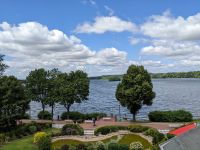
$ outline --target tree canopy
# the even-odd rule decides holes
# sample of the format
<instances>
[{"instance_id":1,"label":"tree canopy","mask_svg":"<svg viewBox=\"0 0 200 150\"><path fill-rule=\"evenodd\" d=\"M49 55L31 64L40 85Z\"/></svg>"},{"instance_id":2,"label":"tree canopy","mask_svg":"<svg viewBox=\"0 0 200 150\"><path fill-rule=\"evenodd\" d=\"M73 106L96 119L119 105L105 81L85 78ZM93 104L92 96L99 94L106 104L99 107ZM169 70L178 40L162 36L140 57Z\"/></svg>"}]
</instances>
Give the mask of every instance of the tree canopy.
<instances>
[{"instance_id":1,"label":"tree canopy","mask_svg":"<svg viewBox=\"0 0 200 150\"><path fill-rule=\"evenodd\" d=\"M0 54L0 75L1 77L6 68L8 68L8 66L7 65L3 63L4 57L5 56Z\"/></svg>"},{"instance_id":2,"label":"tree canopy","mask_svg":"<svg viewBox=\"0 0 200 150\"><path fill-rule=\"evenodd\" d=\"M68 113L72 104L73 105L75 103L80 103L88 99L89 91L89 79L87 76L87 74L82 71L78 70L79 71L73 71L68 74L67 73L63 73L58 76L58 91L59 101L61 105L65 105L63 106L67 109Z\"/></svg>"},{"instance_id":3,"label":"tree canopy","mask_svg":"<svg viewBox=\"0 0 200 150\"><path fill-rule=\"evenodd\" d=\"M15 125L15 119L19 119L24 115L26 111L29 107L29 101L26 97L25 95L25 91L24 87L21 83L21 82L17 80L18 79L13 76L8 76L10 77L4 76L0 78L0 119L0 128L8 128L13 125Z\"/></svg>"},{"instance_id":4,"label":"tree canopy","mask_svg":"<svg viewBox=\"0 0 200 150\"><path fill-rule=\"evenodd\" d=\"M35 70L30 72L26 79L26 91L29 98L29 99L34 101L41 102L42 106L42 110L44 111L47 98L48 90L48 73L45 69L41 68L42 69L35 69Z\"/></svg>"},{"instance_id":5,"label":"tree canopy","mask_svg":"<svg viewBox=\"0 0 200 150\"><path fill-rule=\"evenodd\" d=\"M135 122L136 118L135 117L138 112L142 107L142 105L152 105L155 94L153 91L153 86L151 81L151 77L149 73L145 70L143 66L139 66L131 65L128 69L126 74L124 75L123 76L122 81L118 84L116 92L116 98L120 103L123 106L128 108L129 110L133 115L133 119Z\"/></svg>"}]
</instances>

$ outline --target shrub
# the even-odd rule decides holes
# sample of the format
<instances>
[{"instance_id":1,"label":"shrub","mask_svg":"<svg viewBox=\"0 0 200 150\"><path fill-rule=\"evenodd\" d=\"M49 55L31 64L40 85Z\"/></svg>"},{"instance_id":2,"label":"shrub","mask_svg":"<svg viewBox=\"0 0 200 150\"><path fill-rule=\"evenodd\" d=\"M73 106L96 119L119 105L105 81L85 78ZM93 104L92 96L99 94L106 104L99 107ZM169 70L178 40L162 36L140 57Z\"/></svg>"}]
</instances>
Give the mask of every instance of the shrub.
<instances>
[{"instance_id":1,"label":"shrub","mask_svg":"<svg viewBox=\"0 0 200 150\"><path fill-rule=\"evenodd\" d=\"M149 129L149 127L147 127L139 125L130 125L128 128L128 130L132 132L139 133L143 132Z\"/></svg>"},{"instance_id":2,"label":"shrub","mask_svg":"<svg viewBox=\"0 0 200 150\"><path fill-rule=\"evenodd\" d=\"M174 111L156 111L150 112L148 116L150 121L157 122L189 122L193 120L193 117L191 113L187 111L183 110L178 110Z\"/></svg>"},{"instance_id":3,"label":"shrub","mask_svg":"<svg viewBox=\"0 0 200 150\"><path fill-rule=\"evenodd\" d=\"M144 132L145 135L150 136L153 138L153 144L157 144L160 143L160 142L165 140L166 139L164 134L163 134L159 132L155 129L151 128L150 128Z\"/></svg>"},{"instance_id":4,"label":"shrub","mask_svg":"<svg viewBox=\"0 0 200 150\"><path fill-rule=\"evenodd\" d=\"M40 119L47 120L51 120L52 118L51 112L50 114L48 111L40 111L38 114L38 118Z\"/></svg>"},{"instance_id":5,"label":"shrub","mask_svg":"<svg viewBox=\"0 0 200 150\"><path fill-rule=\"evenodd\" d=\"M37 131L37 127L33 125L31 125L31 127L30 125L28 129L30 133L35 133Z\"/></svg>"},{"instance_id":6,"label":"shrub","mask_svg":"<svg viewBox=\"0 0 200 150\"><path fill-rule=\"evenodd\" d=\"M102 141L100 141L95 144L95 149L98 150L106 150L105 145Z\"/></svg>"},{"instance_id":7,"label":"shrub","mask_svg":"<svg viewBox=\"0 0 200 150\"><path fill-rule=\"evenodd\" d=\"M150 128L143 133L147 136L151 136L152 137L158 133L159 133L156 129Z\"/></svg>"},{"instance_id":8,"label":"shrub","mask_svg":"<svg viewBox=\"0 0 200 150\"><path fill-rule=\"evenodd\" d=\"M125 130L129 129L125 126L105 126L103 127L97 128L95 131L95 135L99 135L100 134L105 135L110 133L119 131L120 130Z\"/></svg>"},{"instance_id":9,"label":"shrub","mask_svg":"<svg viewBox=\"0 0 200 150\"><path fill-rule=\"evenodd\" d=\"M71 145L69 148L69 150L76 150L76 147Z\"/></svg>"},{"instance_id":10,"label":"shrub","mask_svg":"<svg viewBox=\"0 0 200 150\"><path fill-rule=\"evenodd\" d=\"M69 150L69 145L63 145L61 148L61 150Z\"/></svg>"},{"instance_id":11,"label":"shrub","mask_svg":"<svg viewBox=\"0 0 200 150\"><path fill-rule=\"evenodd\" d=\"M6 141L6 135L4 134L0 134L0 145L3 145Z\"/></svg>"},{"instance_id":12,"label":"shrub","mask_svg":"<svg viewBox=\"0 0 200 150\"><path fill-rule=\"evenodd\" d=\"M162 142L163 141L167 140L164 135L164 134L157 132L159 133L157 133L151 137L153 137L153 144L155 144L155 145Z\"/></svg>"},{"instance_id":13,"label":"shrub","mask_svg":"<svg viewBox=\"0 0 200 150\"><path fill-rule=\"evenodd\" d=\"M171 134L167 133L169 134L166 134L167 139L170 139L174 137L176 135Z\"/></svg>"},{"instance_id":14,"label":"shrub","mask_svg":"<svg viewBox=\"0 0 200 150\"><path fill-rule=\"evenodd\" d=\"M76 148L76 150L87 150L87 148L85 144L78 144Z\"/></svg>"},{"instance_id":15,"label":"shrub","mask_svg":"<svg viewBox=\"0 0 200 150\"><path fill-rule=\"evenodd\" d=\"M143 145L139 142L132 142L129 147L129 150L144 150L144 149Z\"/></svg>"},{"instance_id":16,"label":"shrub","mask_svg":"<svg viewBox=\"0 0 200 150\"><path fill-rule=\"evenodd\" d=\"M119 145L117 144L119 143L114 142L110 142L108 145L108 150L118 150Z\"/></svg>"},{"instance_id":17,"label":"shrub","mask_svg":"<svg viewBox=\"0 0 200 150\"><path fill-rule=\"evenodd\" d=\"M100 119L107 116L107 114L103 113L87 113L89 114L85 114L85 119L87 120L91 120L93 118Z\"/></svg>"},{"instance_id":18,"label":"shrub","mask_svg":"<svg viewBox=\"0 0 200 150\"><path fill-rule=\"evenodd\" d=\"M119 146L118 150L129 150L129 146L125 144L119 144Z\"/></svg>"},{"instance_id":19,"label":"shrub","mask_svg":"<svg viewBox=\"0 0 200 150\"><path fill-rule=\"evenodd\" d=\"M90 113L84 114L79 112L73 111L75 112L63 112L61 116L62 121L63 120L68 119L74 120L72 121L83 122L85 120L91 120L93 118L99 119L107 116L107 114L103 113Z\"/></svg>"},{"instance_id":20,"label":"shrub","mask_svg":"<svg viewBox=\"0 0 200 150\"><path fill-rule=\"evenodd\" d=\"M39 150L50 150L51 148L51 138L48 136L44 136L40 138L37 143L38 147Z\"/></svg>"},{"instance_id":21,"label":"shrub","mask_svg":"<svg viewBox=\"0 0 200 150\"><path fill-rule=\"evenodd\" d=\"M62 131L62 135L83 135L84 132L82 127L81 127L77 124L67 124L63 126Z\"/></svg>"},{"instance_id":22,"label":"shrub","mask_svg":"<svg viewBox=\"0 0 200 150\"><path fill-rule=\"evenodd\" d=\"M76 121L82 119L80 120L84 120L84 116L85 118L84 114L83 114L79 112L73 111L75 112L63 112L61 116L62 121L63 120L68 119L72 119L70 120Z\"/></svg>"},{"instance_id":23,"label":"shrub","mask_svg":"<svg viewBox=\"0 0 200 150\"><path fill-rule=\"evenodd\" d=\"M38 143L40 140L41 139L44 137L47 137L47 133L45 132L37 132L34 136L33 143Z\"/></svg>"}]
</instances>

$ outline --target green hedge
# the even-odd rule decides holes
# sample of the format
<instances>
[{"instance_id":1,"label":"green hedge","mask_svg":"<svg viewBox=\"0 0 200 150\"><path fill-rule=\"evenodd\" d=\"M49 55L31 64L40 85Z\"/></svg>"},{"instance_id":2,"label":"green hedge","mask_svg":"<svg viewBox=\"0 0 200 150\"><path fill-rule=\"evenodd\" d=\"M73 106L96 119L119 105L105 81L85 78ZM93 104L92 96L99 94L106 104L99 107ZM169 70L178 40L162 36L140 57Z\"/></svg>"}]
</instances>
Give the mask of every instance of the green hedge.
<instances>
[{"instance_id":1,"label":"green hedge","mask_svg":"<svg viewBox=\"0 0 200 150\"><path fill-rule=\"evenodd\" d=\"M129 127L128 125L128 130L135 133L141 133L149 129L149 127L138 125L130 125Z\"/></svg>"},{"instance_id":2,"label":"green hedge","mask_svg":"<svg viewBox=\"0 0 200 150\"><path fill-rule=\"evenodd\" d=\"M52 118L51 112L50 114L48 111L40 111L38 114L38 119L49 120L53 119Z\"/></svg>"},{"instance_id":3,"label":"green hedge","mask_svg":"<svg viewBox=\"0 0 200 150\"><path fill-rule=\"evenodd\" d=\"M76 124L67 124L65 125L64 125L61 132L62 132L62 135L83 135L84 134L84 130L83 129L80 125Z\"/></svg>"},{"instance_id":4,"label":"green hedge","mask_svg":"<svg viewBox=\"0 0 200 150\"><path fill-rule=\"evenodd\" d=\"M193 120L193 117L191 113L187 111L183 110L178 110L174 111L156 111L150 112L148 116L150 121L155 122L189 122Z\"/></svg>"},{"instance_id":5,"label":"green hedge","mask_svg":"<svg viewBox=\"0 0 200 150\"><path fill-rule=\"evenodd\" d=\"M73 111L75 112L63 112L61 116L62 121L63 120L68 119L70 119L74 121L83 122L85 120L91 120L93 118L99 119L108 116L104 113L90 113L84 114L79 112Z\"/></svg>"},{"instance_id":6,"label":"green hedge","mask_svg":"<svg viewBox=\"0 0 200 150\"><path fill-rule=\"evenodd\" d=\"M114 132L116 132L120 130L126 130L129 128L125 126L105 126L103 127L97 128L95 131L95 135L99 135L100 134L104 135Z\"/></svg>"}]
</instances>

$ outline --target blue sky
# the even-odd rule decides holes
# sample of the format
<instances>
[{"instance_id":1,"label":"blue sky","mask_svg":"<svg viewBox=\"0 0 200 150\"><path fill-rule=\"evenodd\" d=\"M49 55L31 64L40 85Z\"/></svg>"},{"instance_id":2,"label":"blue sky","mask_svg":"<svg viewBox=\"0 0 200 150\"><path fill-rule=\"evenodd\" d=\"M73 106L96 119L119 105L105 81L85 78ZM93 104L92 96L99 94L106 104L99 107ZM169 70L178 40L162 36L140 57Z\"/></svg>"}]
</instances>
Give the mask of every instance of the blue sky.
<instances>
[{"instance_id":1,"label":"blue sky","mask_svg":"<svg viewBox=\"0 0 200 150\"><path fill-rule=\"evenodd\" d=\"M91 76L106 74L119 74L124 73L130 64L144 65L150 72L164 72L183 71L198 70L200 63L200 47L199 43L200 37L200 16L199 12L200 1L194 0L187 1L179 0L158 1L154 0L58 0L28 0L0 0L0 53L6 55L6 63L10 66L6 73L18 76L20 78L24 78L30 70L42 67L49 69L56 67L63 71L69 71L77 69L83 69Z\"/></svg>"}]
</instances>

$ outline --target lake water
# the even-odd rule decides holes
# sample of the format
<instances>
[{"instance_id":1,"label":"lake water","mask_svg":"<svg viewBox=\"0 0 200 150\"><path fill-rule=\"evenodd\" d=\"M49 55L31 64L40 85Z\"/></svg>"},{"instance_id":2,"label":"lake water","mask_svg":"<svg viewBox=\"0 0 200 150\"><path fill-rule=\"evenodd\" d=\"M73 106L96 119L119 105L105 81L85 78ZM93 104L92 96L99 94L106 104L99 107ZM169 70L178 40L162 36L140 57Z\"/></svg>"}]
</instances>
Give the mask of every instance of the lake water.
<instances>
[{"instance_id":1,"label":"lake water","mask_svg":"<svg viewBox=\"0 0 200 150\"><path fill-rule=\"evenodd\" d=\"M155 98L152 106L143 106L137 115L137 119L147 119L149 111L160 110L169 110L184 109L189 111L196 117L200 116L200 79L153 79L154 90L156 93L156 98ZM71 111L79 111L84 113L95 112L104 112L108 114L112 113L118 115L119 113L119 104L115 97L115 92L118 82L111 82L103 80L90 80L90 91L89 100L84 102L80 104L75 104L71 107ZM32 118L36 118L37 114L41 109L41 104L36 102L31 102L31 108L29 112ZM55 110L55 117L60 114L64 111L66 111L64 107L58 104L57 103ZM132 116L126 108L120 107L121 116L125 115L131 118ZM50 109L47 107L48 111Z\"/></svg>"}]
</instances>

